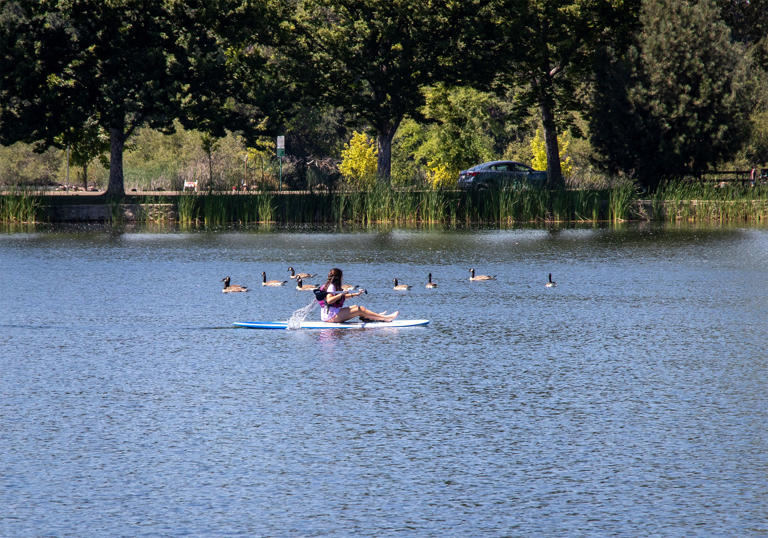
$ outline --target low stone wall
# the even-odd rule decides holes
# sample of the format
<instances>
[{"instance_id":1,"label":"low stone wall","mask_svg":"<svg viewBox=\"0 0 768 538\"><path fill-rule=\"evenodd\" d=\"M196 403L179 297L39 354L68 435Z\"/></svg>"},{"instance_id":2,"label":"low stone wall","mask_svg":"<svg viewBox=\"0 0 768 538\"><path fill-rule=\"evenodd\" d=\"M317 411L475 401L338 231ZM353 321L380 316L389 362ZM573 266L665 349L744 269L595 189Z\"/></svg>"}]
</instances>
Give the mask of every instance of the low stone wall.
<instances>
[{"instance_id":1,"label":"low stone wall","mask_svg":"<svg viewBox=\"0 0 768 538\"><path fill-rule=\"evenodd\" d=\"M103 204L48 205L43 206L48 221L56 223L77 222L105 222L115 220L122 220L127 222L148 221L176 221L177 215L174 204Z\"/></svg>"}]
</instances>

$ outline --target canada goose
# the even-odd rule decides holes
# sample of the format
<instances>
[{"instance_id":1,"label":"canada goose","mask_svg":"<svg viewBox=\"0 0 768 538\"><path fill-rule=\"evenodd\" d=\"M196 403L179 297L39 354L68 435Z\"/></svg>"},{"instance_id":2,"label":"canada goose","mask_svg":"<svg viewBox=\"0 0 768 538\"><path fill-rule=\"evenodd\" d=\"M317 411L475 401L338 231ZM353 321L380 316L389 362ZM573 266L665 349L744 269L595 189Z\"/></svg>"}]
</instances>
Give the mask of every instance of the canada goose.
<instances>
[{"instance_id":1,"label":"canada goose","mask_svg":"<svg viewBox=\"0 0 768 538\"><path fill-rule=\"evenodd\" d=\"M352 291L357 289L360 287L357 285L343 284L342 287L342 291Z\"/></svg>"},{"instance_id":2,"label":"canada goose","mask_svg":"<svg viewBox=\"0 0 768 538\"><path fill-rule=\"evenodd\" d=\"M396 290L401 291L405 291L410 290L412 286L410 285L402 284L398 284L398 280L399 279L395 278L393 279L394 285L393 289Z\"/></svg>"},{"instance_id":3,"label":"canada goose","mask_svg":"<svg viewBox=\"0 0 768 538\"><path fill-rule=\"evenodd\" d=\"M553 274L549 273L549 279L545 286L546 287L550 288L551 287L556 287L557 283L552 280L552 275Z\"/></svg>"},{"instance_id":4,"label":"canada goose","mask_svg":"<svg viewBox=\"0 0 768 538\"><path fill-rule=\"evenodd\" d=\"M265 272L261 272L262 278L262 286L269 286L273 287L282 286L288 281L284 281L272 280L267 281Z\"/></svg>"},{"instance_id":5,"label":"canada goose","mask_svg":"<svg viewBox=\"0 0 768 538\"><path fill-rule=\"evenodd\" d=\"M470 273L470 277L469 280L472 281L482 281L495 280L497 276L483 275L475 275L475 271L474 267L469 269Z\"/></svg>"},{"instance_id":6,"label":"canada goose","mask_svg":"<svg viewBox=\"0 0 768 538\"><path fill-rule=\"evenodd\" d=\"M311 291L316 290L318 286L310 284L303 284L303 281L301 277L297 277L296 289L302 291Z\"/></svg>"},{"instance_id":7,"label":"canada goose","mask_svg":"<svg viewBox=\"0 0 768 538\"><path fill-rule=\"evenodd\" d=\"M316 274L304 273L295 273L295 271L293 267L289 267L288 270L291 274L290 277L291 279L300 278L305 279L310 278L316 276Z\"/></svg>"},{"instance_id":8,"label":"canada goose","mask_svg":"<svg viewBox=\"0 0 768 538\"><path fill-rule=\"evenodd\" d=\"M428 281L426 285L426 288L437 288L437 284L432 282L432 273L429 273L428 276Z\"/></svg>"},{"instance_id":9,"label":"canada goose","mask_svg":"<svg viewBox=\"0 0 768 538\"><path fill-rule=\"evenodd\" d=\"M231 282L230 276L227 276L221 280L224 284L223 293L240 292L247 292L248 288L243 286L237 285L230 285L230 280Z\"/></svg>"}]
</instances>

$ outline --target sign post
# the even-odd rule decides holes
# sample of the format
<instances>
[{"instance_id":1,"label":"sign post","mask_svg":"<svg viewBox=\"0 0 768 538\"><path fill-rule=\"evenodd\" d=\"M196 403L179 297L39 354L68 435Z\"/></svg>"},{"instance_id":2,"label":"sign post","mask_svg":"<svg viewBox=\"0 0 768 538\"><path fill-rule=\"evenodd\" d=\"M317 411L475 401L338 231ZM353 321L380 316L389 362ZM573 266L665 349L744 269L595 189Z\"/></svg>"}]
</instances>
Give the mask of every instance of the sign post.
<instances>
[{"instance_id":1,"label":"sign post","mask_svg":"<svg viewBox=\"0 0 768 538\"><path fill-rule=\"evenodd\" d=\"M279 159L279 191L283 190L282 189L282 160L285 154L285 137L283 135L277 136L277 155Z\"/></svg>"}]
</instances>

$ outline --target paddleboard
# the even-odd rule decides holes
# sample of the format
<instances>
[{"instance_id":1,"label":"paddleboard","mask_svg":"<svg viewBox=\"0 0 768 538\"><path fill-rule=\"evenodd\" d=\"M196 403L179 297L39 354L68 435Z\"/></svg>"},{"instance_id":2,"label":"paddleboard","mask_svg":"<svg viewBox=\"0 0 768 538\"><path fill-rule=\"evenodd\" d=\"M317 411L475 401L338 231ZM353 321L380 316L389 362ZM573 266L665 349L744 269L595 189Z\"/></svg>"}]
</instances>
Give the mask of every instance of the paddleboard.
<instances>
[{"instance_id":1,"label":"paddleboard","mask_svg":"<svg viewBox=\"0 0 768 538\"><path fill-rule=\"evenodd\" d=\"M336 323L317 321L305 321L301 323L301 329L365 329L388 328L423 326L428 324L430 320L396 320L389 322L350 322ZM288 321L253 321L251 322L235 322L232 324L236 327L258 329L288 329Z\"/></svg>"}]
</instances>

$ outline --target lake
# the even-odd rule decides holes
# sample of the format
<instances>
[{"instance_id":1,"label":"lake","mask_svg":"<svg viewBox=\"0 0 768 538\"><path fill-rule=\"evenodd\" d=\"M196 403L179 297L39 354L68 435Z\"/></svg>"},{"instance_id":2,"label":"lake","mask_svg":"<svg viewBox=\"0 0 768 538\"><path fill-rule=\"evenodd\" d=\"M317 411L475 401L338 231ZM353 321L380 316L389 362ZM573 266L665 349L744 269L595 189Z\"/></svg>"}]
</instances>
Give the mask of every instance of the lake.
<instances>
[{"instance_id":1,"label":"lake","mask_svg":"<svg viewBox=\"0 0 768 538\"><path fill-rule=\"evenodd\" d=\"M0 536L208 535L308 536L697 535L763 535L768 533L768 360L768 229L759 228L629 225L556 229L315 231L245 230L210 233L94 228L58 228L0 235ZM233 321L282 320L311 303L311 294L291 287L262 288L261 278L288 280L288 266L320 275L307 281L318 285L332 266L344 269L344 280L369 290L357 302L376 310L401 311L401 318L429 318L427 327L376 330L266 331L232 328ZM249 293L223 294L221 279L229 275ZM497 280L468 282L470 267ZM392 291L392 278L414 286L409 292ZM429 271L439 288L425 289ZM550 272L558 287L544 287Z\"/></svg>"}]
</instances>

